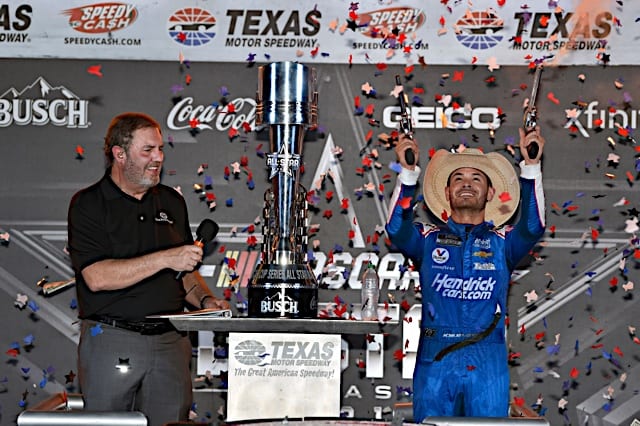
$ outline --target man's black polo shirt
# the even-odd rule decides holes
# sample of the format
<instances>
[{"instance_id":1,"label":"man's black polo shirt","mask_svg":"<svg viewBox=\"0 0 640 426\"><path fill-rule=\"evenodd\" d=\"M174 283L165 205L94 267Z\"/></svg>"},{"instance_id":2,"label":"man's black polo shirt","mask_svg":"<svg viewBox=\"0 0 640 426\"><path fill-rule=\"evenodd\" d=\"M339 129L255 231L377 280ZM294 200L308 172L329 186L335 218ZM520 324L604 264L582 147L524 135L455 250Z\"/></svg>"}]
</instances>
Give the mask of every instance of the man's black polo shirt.
<instances>
[{"instance_id":1,"label":"man's black polo shirt","mask_svg":"<svg viewBox=\"0 0 640 426\"><path fill-rule=\"evenodd\" d=\"M179 312L183 310L185 293L181 281L176 280L176 271L168 268L130 287L118 290L93 292L87 287L81 273L84 268L98 261L106 259L126 259L193 242L185 201L179 193L170 187L160 184L152 188L139 200L121 191L110 177L110 169L105 176L95 184L78 192L71 200L68 218L69 248L76 279L80 318L99 315L132 321L143 320L147 315L154 314Z\"/></svg>"}]
</instances>

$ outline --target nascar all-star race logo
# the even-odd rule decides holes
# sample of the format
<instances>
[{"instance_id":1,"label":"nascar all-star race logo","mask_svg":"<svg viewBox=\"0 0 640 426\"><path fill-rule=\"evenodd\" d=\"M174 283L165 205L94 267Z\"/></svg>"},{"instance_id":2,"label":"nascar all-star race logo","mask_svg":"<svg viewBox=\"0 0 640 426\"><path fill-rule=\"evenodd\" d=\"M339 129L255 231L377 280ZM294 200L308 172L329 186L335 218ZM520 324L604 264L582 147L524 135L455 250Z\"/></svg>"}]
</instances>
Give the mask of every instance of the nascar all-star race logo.
<instances>
[{"instance_id":1,"label":"nascar all-star race logo","mask_svg":"<svg viewBox=\"0 0 640 426\"><path fill-rule=\"evenodd\" d=\"M455 26L456 30L456 37L459 42L466 47L476 50L482 50L492 48L502 41L503 36L498 34L504 27L504 22L496 13L492 8L480 11L474 11L468 10L464 16L456 22Z\"/></svg>"},{"instance_id":2,"label":"nascar all-star race logo","mask_svg":"<svg viewBox=\"0 0 640 426\"><path fill-rule=\"evenodd\" d=\"M128 27L135 21L138 16L138 12L134 5L116 2L104 2L83 6L63 11L64 14L69 16L69 24L74 30L85 33L93 34L108 33Z\"/></svg>"},{"instance_id":3,"label":"nascar all-star race logo","mask_svg":"<svg viewBox=\"0 0 640 426\"><path fill-rule=\"evenodd\" d=\"M212 40L216 35L213 29L216 23L215 17L209 11L196 7L188 7L176 11L169 17L168 24L168 28L169 34L173 40L183 45L196 47L206 44Z\"/></svg>"}]
</instances>

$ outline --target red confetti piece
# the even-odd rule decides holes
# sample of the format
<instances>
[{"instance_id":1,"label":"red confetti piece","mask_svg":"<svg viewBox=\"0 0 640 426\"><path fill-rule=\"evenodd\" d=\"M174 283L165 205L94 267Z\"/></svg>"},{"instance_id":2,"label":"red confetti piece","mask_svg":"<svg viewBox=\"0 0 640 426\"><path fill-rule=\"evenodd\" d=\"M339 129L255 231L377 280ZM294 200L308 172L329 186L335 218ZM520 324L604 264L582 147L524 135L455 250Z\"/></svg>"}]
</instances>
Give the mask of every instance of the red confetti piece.
<instances>
[{"instance_id":1,"label":"red confetti piece","mask_svg":"<svg viewBox=\"0 0 640 426\"><path fill-rule=\"evenodd\" d=\"M85 152L83 147L81 145L77 145L75 149L76 154L80 157L83 157Z\"/></svg>"},{"instance_id":2,"label":"red confetti piece","mask_svg":"<svg viewBox=\"0 0 640 426\"><path fill-rule=\"evenodd\" d=\"M355 96L354 98L354 102L355 108L360 108L361 105L360 96Z\"/></svg>"},{"instance_id":3,"label":"red confetti piece","mask_svg":"<svg viewBox=\"0 0 640 426\"><path fill-rule=\"evenodd\" d=\"M365 137L365 141L368 143L372 140L373 134L373 130L369 130Z\"/></svg>"},{"instance_id":4,"label":"red confetti piece","mask_svg":"<svg viewBox=\"0 0 640 426\"><path fill-rule=\"evenodd\" d=\"M330 219L332 216L333 215L332 210L325 210L323 213L323 217L327 219Z\"/></svg>"},{"instance_id":5,"label":"red confetti piece","mask_svg":"<svg viewBox=\"0 0 640 426\"><path fill-rule=\"evenodd\" d=\"M101 71L101 65L92 65L87 68L87 73L94 75L101 78L103 75Z\"/></svg>"},{"instance_id":6,"label":"red confetti piece","mask_svg":"<svg viewBox=\"0 0 640 426\"><path fill-rule=\"evenodd\" d=\"M235 105L233 103L229 103L228 105L227 103L227 113L235 113Z\"/></svg>"},{"instance_id":7,"label":"red confetti piece","mask_svg":"<svg viewBox=\"0 0 640 426\"><path fill-rule=\"evenodd\" d=\"M616 277L612 277L609 282L610 287L613 288L617 287L618 283L618 278Z\"/></svg>"},{"instance_id":8,"label":"red confetti piece","mask_svg":"<svg viewBox=\"0 0 640 426\"><path fill-rule=\"evenodd\" d=\"M365 108L365 112L366 116L370 117L371 116L374 114L375 107L373 104L370 104Z\"/></svg>"},{"instance_id":9,"label":"red confetti piece","mask_svg":"<svg viewBox=\"0 0 640 426\"><path fill-rule=\"evenodd\" d=\"M521 397L514 397L514 403L516 406L523 407L525 403L525 399Z\"/></svg>"},{"instance_id":10,"label":"red confetti piece","mask_svg":"<svg viewBox=\"0 0 640 426\"><path fill-rule=\"evenodd\" d=\"M551 91L547 96L547 97L549 100L559 106L560 102Z\"/></svg>"},{"instance_id":11,"label":"red confetti piece","mask_svg":"<svg viewBox=\"0 0 640 426\"><path fill-rule=\"evenodd\" d=\"M239 135L238 129L231 127L228 131L228 135L229 139L233 139Z\"/></svg>"},{"instance_id":12,"label":"red confetti piece","mask_svg":"<svg viewBox=\"0 0 640 426\"><path fill-rule=\"evenodd\" d=\"M189 120L189 124L191 129L197 128L199 124L199 120L196 118L194 118Z\"/></svg>"},{"instance_id":13,"label":"red confetti piece","mask_svg":"<svg viewBox=\"0 0 640 426\"><path fill-rule=\"evenodd\" d=\"M597 344L595 344L590 347L593 349L599 349L603 347L604 345L601 343Z\"/></svg>"},{"instance_id":14,"label":"red confetti piece","mask_svg":"<svg viewBox=\"0 0 640 426\"><path fill-rule=\"evenodd\" d=\"M570 372L570 377L574 379L576 379L579 375L579 370L577 368L573 367Z\"/></svg>"},{"instance_id":15,"label":"red confetti piece","mask_svg":"<svg viewBox=\"0 0 640 426\"><path fill-rule=\"evenodd\" d=\"M394 359L398 361L401 361L406 355L401 351L403 350L398 350L394 351ZM408 345L408 340L407 343Z\"/></svg>"},{"instance_id":16,"label":"red confetti piece","mask_svg":"<svg viewBox=\"0 0 640 426\"><path fill-rule=\"evenodd\" d=\"M508 192L504 192L499 195L499 200L504 203L509 201L512 199L509 193Z\"/></svg>"},{"instance_id":17,"label":"red confetti piece","mask_svg":"<svg viewBox=\"0 0 640 426\"><path fill-rule=\"evenodd\" d=\"M185 83L186 85L190 85L190 84L192 80L192 78L190 74L187 74L185 77Z\"/></svg>"},{"instance_id":18,"label":"red confetti piece","mask_svg":"<svg viewBox=\"0 0 640 426\"><path fill-rule=\"evenodd\" d=\"M613 350L615 353L621 357L624 357L624 355L622 351L619 346L615 346Z\"/></svg>"},{"instance_id":19,"label":"red confetti piece","mask_svg":"<svg viewBox=\"0 0 640 426\"><path fill-rule=\"evenodd\" d=\"M407 300L403 300L400 305L400 307L405 313L408 312L411 307L411 306Z\"/></svg>"},{"instance_id":20,"label":"red confetti piece","mask_svg":"<svg viewBox=\"0 0 640 426\"><path fill-rule=\"evenodd\" d=\"M467 371L472 371L476 369L476 366L472 365L467 365L466 367Z\"/></svg>"},{"instance_id":21,"label":"red confetti piece","mask_svg":"<svg viewBox=\"0 0 640 426\"><path fill-rule=\"evenodd\" d=\"M539 18L539 22L541 26L541 27L545 28L548 26L549 20L549 16L541 15L540 20Z\"/></svg>"},{"instance_id":22,"label":"red confetti piece","mask_svg":"<svg viewBox=\"0 0 640 426\"><path fill-rule=\"evenodd\" d=\"M542 332L535 334L535 340L540 340L545 337L545 332Z\"/></svg>"},{"instance_id":23,"label":"red confetti piece","mask_svg":"<svg viewBox=\"0 0 640 426\"><path fill-rule=\"evenodd\" d=\"M599 231L596 229L592 228L591 231L591 239L596 242L599 236Z\"/></svg>"},{"instance_id":24,"label":"red confetti piece","mask_svg":"<svg viewBox=\"0 0 640 426\"><path fill-rule=\"evenodd\" d=\"M401 209L406 209L410 208L412 200L412 198L410 197L404 197L398 201L398 204L403 208Z\"/></svg>"},{"instance_id":25,"label":"red confetti piece","mask_svg":"<svg viewBox=\"0 0 640 426\"><path fill-rule=\"evenodd\" d=\"M383 71L387 69L387 64L383 63L378 63L377 62L376 67L379 71Z\"/></svg>"}]
</instances>

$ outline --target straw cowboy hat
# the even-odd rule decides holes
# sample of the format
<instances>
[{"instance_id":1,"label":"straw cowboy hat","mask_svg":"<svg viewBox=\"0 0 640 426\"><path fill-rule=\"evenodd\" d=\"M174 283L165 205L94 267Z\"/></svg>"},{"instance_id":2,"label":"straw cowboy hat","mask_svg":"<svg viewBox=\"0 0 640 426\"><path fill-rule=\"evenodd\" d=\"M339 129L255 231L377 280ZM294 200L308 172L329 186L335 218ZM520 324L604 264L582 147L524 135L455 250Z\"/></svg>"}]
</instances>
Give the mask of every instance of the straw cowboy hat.
<instances>
[{"instance_id":1,"label":"straw cowboy hat","mask_svg":"<svg viewBox=\"0 0 640 426\"><path fill-rule=\"evenodd\" d=\"M506 158L500 154L493 152L485 154L479 149L467 148L458 153L451 153L444 149L438 150L429 162L424 175L423 192L427 205L433 214L441 220L451 215L450 207L445 197L445 189L449 177L452 172L460 168L467 167L478 169L488 176L495 191L495 195L492 200L487 203L485 211L485 221L492 221L495 226L500 226L509 220L516 211L519 203L520 195L519 181L514 168Z\"/></svg>"}]
</instances>

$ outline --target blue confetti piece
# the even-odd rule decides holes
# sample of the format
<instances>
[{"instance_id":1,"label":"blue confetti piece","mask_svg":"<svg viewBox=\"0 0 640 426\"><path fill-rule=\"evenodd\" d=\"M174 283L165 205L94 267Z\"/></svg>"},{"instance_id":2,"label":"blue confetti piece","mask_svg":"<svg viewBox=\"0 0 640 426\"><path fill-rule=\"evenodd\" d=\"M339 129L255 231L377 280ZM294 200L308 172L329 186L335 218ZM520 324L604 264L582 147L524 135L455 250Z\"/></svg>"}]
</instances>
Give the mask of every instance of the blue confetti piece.
<instances>
[{"instance_id":1,"label":"blue confetti piece","mask_svg":"<svg viewBox=\"0 0 640 426\"><path fill-rule=\"evenodd\" d=\"M611 401L606 403L602 407L605 412L610 412L612 410L613 406L613 402Z\"/></svg>"},{"instance_id":2,"label":"blue confetti piece","mask_svg":"<svg viewBox=\"0 0 640 426\"><path fill-rule=\"evenodd\" d=\"M225 203L227 207L233 207L233 198L230 198L226 200Z\"/></svg>"},{"instance_id":3,"label":"blue confetti piece","mask_svg":"<svg viewBox=\"0 0 640 426\"><path fill-rule=\"evenodd\" d=\"M103 333L102 327L101 329L101 324L96 324L95 326L90 328L91 336L94 337L98 335Z\"/></svg>"},{"instance_id":4,"label":"blue confetti piece","mask_svg":"<svg viewBox=\"0 0 640 426\"><path fill-rule=\"evenodd\" d=\"M205 186L212 186L213 184L213 180L212 176L206 175L204 177L204 182Z\"/></svg>"},{"instance_id":5,"label":"blue confetti piece","mask_svg":"<svg viewBox=\"0 0 640 426\"><path fill-rule=\"evenodd\" d=\"M23 339L24 343L24 344L28 346L33 344L34 338L35 337L31 334L29 334Z\"/></svg>"},{"instance_id":6,"label":"blue confetti piece","mask_svg":"<svg viewBox=\"0 0 640 426\"><path fill-rule=\"evenodd\" d=\"M427 305L428 309L428 312L431 319L434 319L435 317L435 309L432 303L430 301Z\"/></svg>"},{"instance_id":7,"label":"blue confetti piece","mask_svg":"<svg viewBox=\"0 0 640 426\"><path fill-rule=\"evenodd\" d=\"M342 272L343 279L348 280L348 279L350 276L350 270L349 270L345 268Z\"/></svg>"},{"instance_id":8,"label":"blue confetti piece","mask_svg":"<svg viewBox=\"0 0 640 426\"><path fill-rule=\"evenodd\" d=\"M604 358L608 360L611 360L612 358L612 354L604 350L602 352Z\"/></svg>"},{"instance_id":9,"label":"blue confetti piece","mask_svg":"<svg viewBox=\"0 0 640 426\"><path fill-rule=\"evenodd\" d=\"M364 108L362 107L357 107L359 108L355 108L354 113L356 115L362 115L364 112Z\"/></svg>"},{"instance_id":10,"label":"blue confetti piece","mask_svg":"<svg viewBox=\"0 0 640 426\"><path fill-rule=\"evenodd\" d=\"M547 316L543 317L543 326L545 330L549 328L547 326L547 321L546 317Z\"/></svg>"},{"instance_id":11,"label":"blue confetti piece","mask_svg":"<svg viewBox=\"0 0 640 426\"><path fill-rule=\"evenodd\" d=\"M545 370L541 367L535 367L533 370L534 373L543 373L544 371Z\"/></svg>"},{"instance_id":12,"label":"blue confetti piece","mask_svg":"<svg viewBox=\"0 0 640 426\"><path fill-rule=\"evenodd\" d=\"M24 400L20 400L18 404L20 406L18 407L24 408L26 405L26 401Z\"/></svg>"},{"instance_id":13,"label":"blue confetti piece","mask_svg":"<svg viewBox=\"0 0 640 426\"><path fill-rule=\"evenodd\" d=\"M74 309L73 310L77 309L78 306L77 301L75 298L73 298L70 303L70 309Z\"/></svg>"},{"instance_id":14,"label":"blue confetti piece","mask_svg":"<svg viewBox=\"0 0 640 426\"><path fill-rule=\"evenodd\" d=\"M574 202L571 200L564 202L562 206L562 208L565 208L571 205Z\"/></svg>"},{"instance_id":15,"label":"blue confetti piece","mask_svg":"<svg viewBox=\"0 0 640 426\"><path fill-rule=\"evenodd\" d=\"M402 167L400 163L398 162L391 162L389 166L389 168L393 171L397 173L400 173L402 169Z\"/></svg>"},{"instance_id":16,"label":"blue confetti piece","mask_svg":"<svg viewBox=\"0 0 640 426\"><path fill-rule=\"evenodd\" d=\"M46 386L47 382L47 381L46 377L42 379L39 383L39 387L42 389Z\"/></svg>"},{"instance_id":17,"label":"blue confetti piece","mask_svg":"<svg viewBox=\"0 0 640 426\"><path fill-rule=\"evenodd\" d=\"M222 86L220 89L220 94L224 97L228 96L231 93L227 90L229 89L225 86Z\"/></svg>"},{"instance_id":18,"label":"blue confetti piece","mask_svg":"<svg viewBox=\"0 0 640 426\"><path fill-rule=\"evenodd\" d=\"M30 300L27 305L34 313L38 311L40 309L38 305L35 301L31 300Z\"/></svg>"},{"instance_id":19,"label":"blue confetti piece","mask_svg":"<svg viewBox=\"0 0 640 426\"><path fill-rule=\"evenodd\" d=\"M513 136L507 136L506 138L505 136L504 143L506 145L514 145L515 143L515 137Z\"/></svg>"},{"instance_id":20,"label":"blue confetti piece","mask_svg":"<svg viewBox=\"0 0 640 426\"><path fill-rule=\"evenodd\" d=\"M560 345L551 345L547 347L547 353L550 355L558 355L560 350Z\"/></svg>"},{"instance_id":21,"label":"blue confetti piece","mask_svg":"<svg viewBox=\"0 0 640 426\"><path fill-rule=\"evenodd\" d=\"M586 291L586 294L590 297L592 297L592 288L590 287L588 287Z\"/></svg>"},{"instance_id":22,"label":"blue confetti piece","mask_svg":"<svg viewBox=\"0 0 640 426\"><path fill-rule=\"evenodd\" d=\"M577 198L580 198L585 196L585 193L583 192L578 192L576 195Z\"/></svg>"},{"instance_id":23,"label":"blue confetti piece","mask_svg":"<svg viewBox=\"0 0 640 426\"><path fill-rule=\"evenodd\" d=\"M333 249L335 253L342 253L344 250L343 246L339 245L340 244L335 244Z\"/></svg>"},{"instance_id":24,"label":"blue confetti piece","mask_svg":"<svg viewBox=\"0 0 640 426\"><path fill-rule=\"evenodd\" d=\"M14 349L19 350L20 348L20 344L17 342L12 342L10 346L11 349Z\"/></svg>"},{"instance_id":25,"label":"blue confetti piece","mask_svg":"<svg viewBox=\"0 0 640 426\"><path fill-rule=\"evenodd\" d=\"M21 372L22 370L23 375L28 375L30 372L30 368L28 367L21 367Z\"/></svg>"},{"instance_id":26,"label":"blue confetti piece","mask_svg":"<svg viewBox=\"0 0 640 426\"><path fill-rule=\"evenodd\" d=\"M247 183L248 188L251 190L253 190L255 187L255 182L253 180L249 180Z\"/></svg>"},{"instance_id":27,"label":"blue confetti piece","mask_svg":"<svg viewBox=\"0 0 640 426\"><path fill-rule=\"evenodd\" d=\"M546 407L542 407L539 412L540 414L540 416L544 417L547 411L547 408Z\"/></svg>"}]
</instances>

